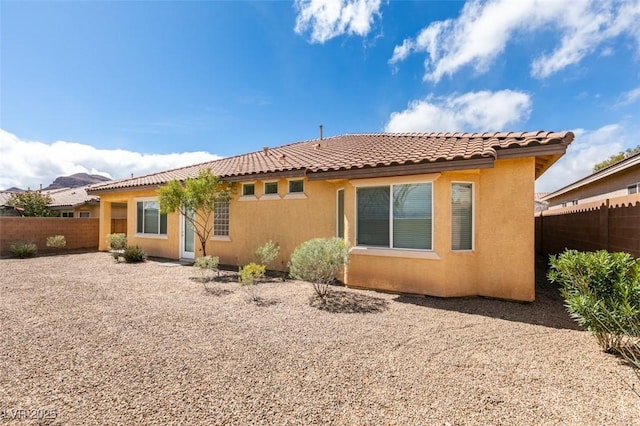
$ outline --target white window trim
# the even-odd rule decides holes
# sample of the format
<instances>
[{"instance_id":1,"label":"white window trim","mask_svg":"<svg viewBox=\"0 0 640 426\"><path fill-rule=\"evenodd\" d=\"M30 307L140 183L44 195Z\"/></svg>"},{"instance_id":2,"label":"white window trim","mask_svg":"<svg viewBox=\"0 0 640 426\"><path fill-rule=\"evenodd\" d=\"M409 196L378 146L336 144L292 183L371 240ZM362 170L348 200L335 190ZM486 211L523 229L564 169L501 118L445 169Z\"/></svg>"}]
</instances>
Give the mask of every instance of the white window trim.
<instances>
[{"instance_id":1,"label":"white window trim","mask_svg":"<svg viewBox=\"0 0 640 426\"><path fill-rule=\"evenodd\" d=\"M78 217L81 218L91 218L91 212L89 211L79 211L78 213ZM88 216L81 216L84 214L88 214Z\"/></svg>"},{"instance_id":2,"label":"white window trim","mask_svg":"<svg viewBox=\"0 0 640 426\"><path fill-rule=\"evenodd\" d=\"M472 220L471 249L455 250L451 248L452 244L452 241L450 241L450 245L451 251L456 253L475 252L475 239L476 231L475 233L476 219L476 186L475 182L471 181L451 181L450 192L454 184L458 183L461 184L472 184ZM450 204L450 225L453 221L453 212ZM451 233L452 234L453 230L451 226ZM451 205L451 197L449 201ZM450 239L453 239L451 234Z\"/></svg>"},{"instance_id":3,"label":"white window trim","mask_svg":"<svg viewBox=\"0 0 640 426\"><path fill-rule=\"evenodd\" d=\"M135 207L134 207L136 214L136 219L135 223L136 231L133 235L138 238L159 239L168 239L168 235L169 231L168 229L169 225L168 218L167 214L167 234L153 234L141 233L137 232L137 203L147 201L155 201L159 203L158 197L135 197L134 199Z\"/></svg>"},{"instance_id":4,"label":"white window trim","mask_svg":"<svg viewBox=\"0 0 640 426\"><path fill-rule=\"evenodd\" d=\"M256 183L255 181L251 181L249 182L242 182L241 187L241 189L239 201L254 201L258 199L257 195L256 194ZM245 185L253 185L254 187L254 194L252 195L243 195L244 193L244 189Z\"/></svg>"},{"instance_id":5,"label":"white window trim","mask_svg":"<svg viewBox=\"0 0 640 426\"><path fill-rule=\"evenodd\" d=\"M263 181L263 193L262 191L263 196L279 196L280 190L279 180L266 180L268 181ZM274 182L277 186L278 191L275 193L266 194L266 188L267 184L273 184Z\"/></svg>"},{"instance_id":6,"label":"white window trim","mask_svg":"<svg viewBox=\"0 0 640 426\"><path fill-rule=\"evenodd\" d=\"M336 191L336 221L335 225L336 233L336 237L340 238L338 234L339 234L339 225L340 219L338 215L338 211L339 195L340 191L343 191L343 195L345 190L344 188L338 188ZM342 238L346 240L346 228L345 230L345 234ZM343 200L345 200L344 195L343 196ZM345 220L345 224L346 226L346 222ZM344 205L343 208L345 207Z\"/></svg>"},{"instance_id":7,"label":"white window trim","mask_svg":"<svg viewBox=\"0 0 640 426\"><path fill-rule=\"evenodd\" d=\"M298 177L296 178L288 178L287 181L287 192L284 198L287 199L303 199L307 198L305 190L307 185L305 178ZM301 192L289 192L290 186L290 182L292 181L302 181L303 183L303 191Z\"/></svg>"},{"instance_id":8,"label":"white window trim","mask_svg":"<svg viewBox=\"0 0 640 426\"><path fill-rule=\"evenodd\" d=\"M404 249L398 248L386 248L362 246L357 246L350 249L350 254L357 255L365 255L387 257L409 258L426 259L437 260L441 259L437 252L433 250Z\"/></svg>"},{"instance_id":9,"label":"white window trim","mask_svg":"<svg viewBox=\"0 0 640 426\"><path fill-rule=\"evenodd\" d=\"M393 184L380 179L369 179L358 182L352 182L356 189L354 192L355 220L355 245L352 250L356 248L355 254L370 254L372 255L395 257L389 253L402 252L405 254L400 254L396 257L414 257L408 253L416 253L416 257L421 257L417 253L434 253L435 257L422 257L427 258L440 259L439 255L435 251L434 229L435 215L434 197L435 191L435 182L441 174L431 174L420 179L394 180ZM357 240L358 234L358 216L357 189L361 187L377 187L386 186L390 187L390 214L393 210L393 191L392 187L396 185L415 184L428 184L432 184L431 199L432 212L431 225L431 249L413 249L360 245ZM393 220L390 216L389 231L389 244L393 246ZM360 252L360 249L366 249L369 253ZM429 177L433 180L424 180Z\"/></svg>"}]
</instances>

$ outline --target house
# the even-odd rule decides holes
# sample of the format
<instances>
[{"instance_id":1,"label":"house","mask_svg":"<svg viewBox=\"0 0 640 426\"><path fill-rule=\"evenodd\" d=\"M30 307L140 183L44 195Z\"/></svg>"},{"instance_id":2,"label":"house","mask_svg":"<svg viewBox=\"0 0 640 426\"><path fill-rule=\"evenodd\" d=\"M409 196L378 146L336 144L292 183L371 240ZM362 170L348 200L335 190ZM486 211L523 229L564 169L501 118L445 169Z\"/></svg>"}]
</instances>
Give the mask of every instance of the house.
<instances>
[{"instance_id":1,"label":"house","mask_svg":"<svg viewBox=\"0 0 640 426\"><path fill-rule=\"evenodd\" d=\"M540 199L548 203L550 211L564 208L581 208L586 205L599 205L608 200L640 193L640 152L607 167L546 195Z\"/></svg>"},{"instance_id":2,"label":"house","mask_svg":"<svg viewBox=\"0 0 640 426\"><path fill-rule=\"evenodd\" d=\"M285 271L290 254L301 242L317 237L342 237L351 247L351 261L340 278L349 286L397 292L449 297L478 295L526 301L534 301L534 180L564 154L574 135L570 133L537 132L533 133L453 133L351 134L300 142L145 176L92 185L88 192L100 196L100 250L107 250L106 237L111 231L112 206L127 205L127 235L129 244L140 245L149 255L175 259L196 257L193 233L178 214L161 215L158 208L157 189L168 181L196 177L200 170L209 169L225 181L235 183L237 191L230 201L216 206L213 235L207 245L207 253L217 255L223 264L242 265L252 261L255 249L271 239L282 246L277 268Z\"/></svg>"},{"instance_id":3,"label":"house","mask_svg":"<svg viewBox=\"0 0 640 426\"><path fill-rule=\"evenodd\" d=\"M93 195L89 195L86 190L88 186L71 188L62 188L42 191L42 194L50 196L52 201L48 206L54 216L69 218L97 218L99 215L99 197Z\"/></svg>"},{"instance_id":4,"label":"house","mask_svg":"<svg viewBox=\"0 0 640 426\"><path fill-rule=\"evenodd\" d=\"M23 212L22 213L23 209L14 206L8 203L9 199L14 195L14 192L8 191L0 191L0 216L22 216Z\"/></svg>"}]
</instances>

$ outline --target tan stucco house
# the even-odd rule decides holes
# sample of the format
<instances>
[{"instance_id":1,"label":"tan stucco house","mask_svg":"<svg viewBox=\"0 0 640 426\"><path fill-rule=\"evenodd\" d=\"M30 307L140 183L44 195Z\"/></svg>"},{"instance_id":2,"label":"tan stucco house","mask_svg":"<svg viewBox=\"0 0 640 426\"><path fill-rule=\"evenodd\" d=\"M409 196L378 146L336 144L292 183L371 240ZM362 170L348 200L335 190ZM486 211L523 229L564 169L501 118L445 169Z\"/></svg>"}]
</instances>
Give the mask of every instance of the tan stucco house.
<instances>
[{"instance_id":1,"label":"tan stucco house","mask_svg":"<svg viewBox=\"0 0 640 426\"><path fill-rule=\"evenodd\" d=\"M640 152L567 185L542 197L542 201L548 203L549 210L574 210L589 207L598 206L606 202L623 202L627 200L636 200L640 190Z\"/></svg>"},{"instance_id":2,"label":"tan stucco house","mask_svg":"<svg viewBox=\"0 0 640 426\"><path fill-rule=\"evenodd\" d=\"M537 132L533 133L454 133L352 134L300 142L145 176L93 185L88 192L100 196L100 249L106 250L106 235L111 232L112 206L127 205L127 234L129 243L140 245L149 255L177 259L197 256L193 233L178 214L160 215L157 201L157 189L170 180L196 177L200 170L209 169L225 181L237 183L236 195L227 203L216 206L213 236L208 243L206 252L219 256L222 264L242 265L252 261L254 250L269 240L278 241L282 250L276 265L283 271L294 248L302 242L315 237L343 237L351 247L351 261L341 278L349 286L446 297L478 295L526 301L534 300L534 180L563 155L574 137L572 133Z\"/></svg>"}]
</instances>

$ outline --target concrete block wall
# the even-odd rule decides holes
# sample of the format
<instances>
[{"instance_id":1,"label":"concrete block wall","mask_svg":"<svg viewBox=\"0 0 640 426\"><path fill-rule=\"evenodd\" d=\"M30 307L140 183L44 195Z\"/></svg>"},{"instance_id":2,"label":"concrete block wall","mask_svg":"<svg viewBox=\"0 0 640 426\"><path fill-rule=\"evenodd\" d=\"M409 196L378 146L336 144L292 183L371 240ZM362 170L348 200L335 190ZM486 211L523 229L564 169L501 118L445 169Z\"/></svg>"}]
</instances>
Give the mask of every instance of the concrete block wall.
<instances>
[{"instance_id":1,"label":"concrete block wall","mask_svg":"<svg viewBox=\"0 0 640 426\"><path fill-rule=\"evenodd\" d=\"M95 218L45 218L23 217L0 217L0 256L4 257L9 255L9 248L13 243L21 241L35 242L39 253L46 253L79 250L83 249L92 250L98 248L99 228L99 219ZM66 247L62 249L52 249L45 246L47 238L54 235L64 235L66 240Z\"/></svg>"}]
</instances>

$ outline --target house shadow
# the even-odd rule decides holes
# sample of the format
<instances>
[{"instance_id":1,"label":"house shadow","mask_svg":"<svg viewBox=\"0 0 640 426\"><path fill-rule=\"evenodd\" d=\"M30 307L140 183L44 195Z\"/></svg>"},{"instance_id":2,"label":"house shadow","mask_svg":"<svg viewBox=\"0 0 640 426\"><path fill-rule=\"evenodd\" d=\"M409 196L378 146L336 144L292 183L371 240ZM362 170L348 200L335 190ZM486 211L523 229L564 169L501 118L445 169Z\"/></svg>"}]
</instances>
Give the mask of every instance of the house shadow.
<instances>
[{"instance_id":1,"label":"house shadow","mask_svg":"<svg viewBox=\"0 0 640 426\"><path fill-rule=\"evenodd\" d=\"M378 313L385 312L388 308L388 301L385 299L374 297L368 295L352 292L348 292L337 290L332 290L326 298L320 298L315 295L310 299L309 304L314 307L320 310L333 313L355 313L359 314Z\"/></svg>"},{"instance_id":2,"label":"house shadow","mask_svg":"<svg viewBox=\"0 0 640 426\"><path fill-rule=\"evenodd\" d=\"M532 302L522 302L502 300L480 297L458 298L442 298L425 296L400 295L393 300L402 303L408 303L429 308L453 311L467 314L484 316L506 320L544 326L558 329L583 330L569 315L564 306L564 301L559 292L558 286L548 282L546 278L546 270L536 270L536 300Z\"/></svg>"}]
</instances>

